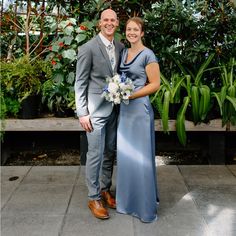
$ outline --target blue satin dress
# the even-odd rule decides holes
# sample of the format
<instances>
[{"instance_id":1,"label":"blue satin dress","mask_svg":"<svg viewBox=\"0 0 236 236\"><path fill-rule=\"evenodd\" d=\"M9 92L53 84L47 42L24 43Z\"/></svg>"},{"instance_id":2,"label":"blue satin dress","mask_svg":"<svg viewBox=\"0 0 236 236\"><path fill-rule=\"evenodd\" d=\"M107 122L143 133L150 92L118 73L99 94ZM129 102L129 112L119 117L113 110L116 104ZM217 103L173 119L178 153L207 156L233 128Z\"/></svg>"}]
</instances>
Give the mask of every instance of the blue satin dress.
<instances>
[{"instance_id":1,"label":"blue satin dress","mask_svg":"<svg viewBox=\"0 0 236 236\"><path fill-rule=\"evenodd\" d=\"M148 96L147 96L131 100L130 100L128 105L121 103L120 108L120 112L118 121L117 144L117 173L116 192L117 212L120 213L131 215L138 218L143 222L151 222L157 219L157 207L159 202L157 188L155 158L155 142L154 119L153 110ZM124 72L126 76L132 79L136 90L142 88L145 84L147 80L145 69L146 65L152 62L158 62L153 52L149 49L145 48L129 62L125 63L128 51L126 48L123 52L120 67L120 73Z\"/></svg>"}]
</instances>

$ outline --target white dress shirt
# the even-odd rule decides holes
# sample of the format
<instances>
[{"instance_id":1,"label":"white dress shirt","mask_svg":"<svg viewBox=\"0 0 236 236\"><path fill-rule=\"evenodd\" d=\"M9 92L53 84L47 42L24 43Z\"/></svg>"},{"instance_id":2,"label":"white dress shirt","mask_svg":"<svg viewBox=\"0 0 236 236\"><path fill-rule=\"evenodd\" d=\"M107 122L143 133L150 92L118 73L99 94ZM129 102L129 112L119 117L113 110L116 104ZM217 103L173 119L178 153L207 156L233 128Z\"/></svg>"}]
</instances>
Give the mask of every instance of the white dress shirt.
<instances>
[{"instance_id":1,"label":"white dress shirt","mask_svg":"<svg viewBox=\"0 0 236 236\"><path fill-rule=\"evenodd\" d=\"M99 36L101 39L106 48L106 50L110 59L111 62L112 60L111 64L112 62L112 68L114 69L116 62L115 53L115 49L114 40L110 41L102 35L102 34L100 31ZM109 47L110 44L112 47L112 49L110 50L108 49Z\"/></svg>"}]
</instances>

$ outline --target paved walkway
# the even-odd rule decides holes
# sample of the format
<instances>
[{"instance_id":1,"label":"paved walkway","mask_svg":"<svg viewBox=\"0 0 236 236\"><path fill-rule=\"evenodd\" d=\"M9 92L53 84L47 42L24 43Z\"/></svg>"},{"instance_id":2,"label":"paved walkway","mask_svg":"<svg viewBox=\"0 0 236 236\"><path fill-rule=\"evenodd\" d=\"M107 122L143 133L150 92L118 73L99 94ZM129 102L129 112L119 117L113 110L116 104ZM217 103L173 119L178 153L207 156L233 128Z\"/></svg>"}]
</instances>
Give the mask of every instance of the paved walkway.
<instances>
[{"instance_id":1,"label":"paved walkway","mask_svg":"<svg viewBox=\"0 0 236 236\"><path fill-rule=\"evenodd\" d=\"M110 210L111 219L104 221L100 220L93 217L87 207L87 189L84 182L84 166L36 166L32 167L28 166L5 166L1 167L1 236L8 236L109 236L187 236L236 236L236 165L226 166L158 166L158 181L160 196L159 220L150 224L141 223L138 219L129 216L117 214L115 210ZM20 176L16 181L9 181L9 177Z\"/></svg>"}]
</instances>

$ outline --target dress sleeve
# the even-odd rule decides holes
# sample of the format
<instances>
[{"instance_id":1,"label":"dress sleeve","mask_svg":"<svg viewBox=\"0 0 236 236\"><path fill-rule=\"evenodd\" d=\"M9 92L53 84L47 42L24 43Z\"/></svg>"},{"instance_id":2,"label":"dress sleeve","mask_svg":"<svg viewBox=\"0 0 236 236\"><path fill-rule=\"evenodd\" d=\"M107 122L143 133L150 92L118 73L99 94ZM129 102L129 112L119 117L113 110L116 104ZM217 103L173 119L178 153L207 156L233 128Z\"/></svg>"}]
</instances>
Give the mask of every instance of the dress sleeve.
<instances>
[{"instance_id":1,"label":"dress sleeve","mask_svg":"<svg viewBox=\"0 0 236 236\"><path fill-rule=\"evenodd\" d=\"M145 61L145 66L153 62L159 63L158 62L158 60L153 51L149 49L146 54Z\"/></svg>"}]
</instances>

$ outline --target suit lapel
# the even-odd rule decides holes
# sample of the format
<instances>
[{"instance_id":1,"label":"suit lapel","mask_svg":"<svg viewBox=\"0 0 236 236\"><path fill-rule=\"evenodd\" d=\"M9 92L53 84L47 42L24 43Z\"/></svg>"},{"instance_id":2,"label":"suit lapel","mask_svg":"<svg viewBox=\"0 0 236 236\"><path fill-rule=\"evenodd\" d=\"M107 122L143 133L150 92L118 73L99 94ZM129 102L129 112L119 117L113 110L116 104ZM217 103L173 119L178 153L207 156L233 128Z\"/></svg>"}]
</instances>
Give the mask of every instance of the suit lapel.
<instances>
[{"instance_id":1,"label":"suit lapel","mask_svg":"<svg viewBox=\"0 0 236 236\"><path fill-rule=\"evenodd\" d=\"M97 34L96 39L98 43L98 45L103 56L106 60L107 62L107 64L111 73L112 74L113 74L113 70L111 65L109 57L106 50L105 46L98 35Z\"/></svg>"},{"instance_id":2,"label":"suit lapel","mask_svg":"<svg viewBox=\"0 0 236 236\"><path fill-rule=\"evenodd\" d=\"M116 63L115 67L115 71L117 71L119 60L120 56L119 58L120 52L120 50L117 42L114 40L115 50Z\"/></svg>"}]
</instances>

